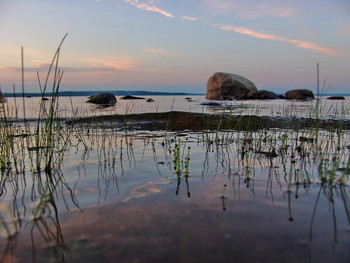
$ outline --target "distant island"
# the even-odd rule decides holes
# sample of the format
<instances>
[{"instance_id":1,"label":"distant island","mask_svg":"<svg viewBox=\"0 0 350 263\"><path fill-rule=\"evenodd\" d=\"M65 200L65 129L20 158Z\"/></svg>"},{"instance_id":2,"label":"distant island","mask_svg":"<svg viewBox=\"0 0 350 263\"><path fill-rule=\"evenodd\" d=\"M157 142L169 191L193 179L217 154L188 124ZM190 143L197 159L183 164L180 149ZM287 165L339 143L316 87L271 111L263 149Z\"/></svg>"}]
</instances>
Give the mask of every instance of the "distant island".
<instances>
[{"instance_id":1,"label":"distant island","mask_svg":"<svg viewBox=\"0 0 350 263\"><path fill-rule=\"evenodd\" d=\"M62 91L58 92L59 97L60 96L66 96L70 97L77 96L90 96L95 95L99 93L106 92L111 93L117 96L136 95L142 96L169 95L175 96L186 95L206 95L204 94L193 93L177 92L164 92L144 91ZM41 93L37 92L38 93L25 92L24 94L20 93L12 94L14 93L5 93L6 98L7 97L22 97L23 94L26 97L39 97L43 96ZM43 95L46 96L52 96L52 93L48 92Z\"/></svg>"}]
</instances>

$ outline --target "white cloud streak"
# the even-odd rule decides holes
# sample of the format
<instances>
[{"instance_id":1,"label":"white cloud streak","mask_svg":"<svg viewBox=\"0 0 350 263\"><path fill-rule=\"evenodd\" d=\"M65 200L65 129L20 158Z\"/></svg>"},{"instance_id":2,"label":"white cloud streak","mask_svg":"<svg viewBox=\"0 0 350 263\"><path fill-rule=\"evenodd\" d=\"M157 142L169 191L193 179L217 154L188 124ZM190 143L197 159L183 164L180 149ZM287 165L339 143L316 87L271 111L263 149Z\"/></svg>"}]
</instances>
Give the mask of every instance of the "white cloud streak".
<instances>
[{"instance_id":1,"label":"white cloud streak","mask_svg":"<svg viewBox=\"0 0 350 263\"><path fill-rule=\"evenodd\" d=\"M123 1L139 9L147 11L154 12L160 14L169 18L175 18L176 16L174 14L164 10L160 8L153 4L154 1L152 0L125 0ZM199 19L195 17L186 16L182 16L179 18L190 21L195 21L199 20Z\"/></svg>"},{"instance_id":2,"label":"white cloud streak","mask_svg":"<svg viewBox=\"0 0 350 263\"><path fill-rule=\"evenodd\" d=\"M171 13L164 10L152 4L154 2L152 1L133 0L123 0L127 3L139 9L146 10L146 11L155 12L167 17L172 18L176 17Z\"/></svg>"},{"instance_id":3,"label":"white cloud streak","mask_svg":"<svg viewBox=\"0 0 350 263\"><path fill-rule=\"evenodd\" d=\"M168 55L177 55L177 53L172 51L167 50L159 48L151 48L149 47L144 49L144 52L151 54Z\"/></svg>"},{"instance_id":4,"label":"white cloud streak","mask_svg":"<svg viewBox=\"0 0 350 263\"><path fill-rule=\"evenodd\" d=\"M271 34L263 33L249 29L249 28L240 27L228 25L220 25L216 24L214 26L222 30L227 31L233 32L257 38L264 39L272 40L291 43L300 48L310 49L316 51L333 56L340 55L341 51L340 53L338 50L322 46L316 43L299 40L284 38L286 37Z\"/></svg>"},{"instance_id":5,"label":"white cloud streak","mask_svg":"<svg viewBox=\"0 0 350 263\"><path fill-rule=\"evenodd\" d=\"M198 18L186 16L181 16L182 19L192 21L196 21L200 19Z\"/></svg>"},{"instance_id":6,"label":"white cloud streak","mask_svg":"<svg viewBox=\"0 0 350 263\"><path fill-rule=\"evenodd\" d=\"M153 48L146 48L143 50L147 53L163 54L166 54L167 52L167 51L163 49Z\"/></svg>"}]
</instances>

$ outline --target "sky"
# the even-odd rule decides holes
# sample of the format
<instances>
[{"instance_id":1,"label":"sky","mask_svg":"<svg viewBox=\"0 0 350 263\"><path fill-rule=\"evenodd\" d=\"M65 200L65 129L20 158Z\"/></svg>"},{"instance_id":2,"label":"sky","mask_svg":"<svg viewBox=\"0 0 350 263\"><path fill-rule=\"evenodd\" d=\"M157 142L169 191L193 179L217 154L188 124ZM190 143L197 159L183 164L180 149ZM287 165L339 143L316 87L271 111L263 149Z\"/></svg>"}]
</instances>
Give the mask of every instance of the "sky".
<instances>
[{"instance_id":1,"label":"sky","mask_svg":"<svg viewBox=\"0 0 350 263\"><path fill-rule=\"evenodd\" d=\"M41 83L45 78L50 64L57 48L64 36L68 33L60 49L59 66L63 74L60 90L65 91L106 90L137 90L178 92L205 93L208 78L216 72L227 72L244 76L256 84L257 88L282 93L291 89L307 88L316 91L317 81L316 66L319 62L321 88L328 93L350 93L350 0L344 0L81 0L0 0L0 85L3 92L21 91L21 48L23 48L24 80L26 92L39 92L38 75Z\"/></svg>"}]
</instances>

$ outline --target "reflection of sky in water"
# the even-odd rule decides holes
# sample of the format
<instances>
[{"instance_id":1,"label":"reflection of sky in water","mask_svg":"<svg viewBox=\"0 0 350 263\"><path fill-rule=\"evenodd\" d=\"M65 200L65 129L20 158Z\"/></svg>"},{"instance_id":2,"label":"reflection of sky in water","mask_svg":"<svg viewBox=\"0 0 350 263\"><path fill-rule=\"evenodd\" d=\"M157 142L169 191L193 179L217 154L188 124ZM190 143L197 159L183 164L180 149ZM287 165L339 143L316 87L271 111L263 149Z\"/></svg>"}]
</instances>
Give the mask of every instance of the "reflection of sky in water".
<instances>
[{"instance_id":1,"label":"reflection of sky in water","mask_svg":"<svg viewBox=\"0 0 350 263\"><path fill-rule=\"evenodd\" d=\"M93 137L94 148L86 154L83 147L70 149L61 171L65 181L55 185L53 197L59 216L65 243L75 257L73 262L95 262L98 257L105 262L113 262L116 258L128 263L142 259L149 261L171 257L177 262L232 260L239 262L255 261L298 262L311 258L310 262L339 262L348 259L349 235L349 187L338 185L321 184L317 174L320 166L319 153L313 152L311 143L304 143L304 152L297 154L291 162L290 151L296 148L299 136L309 136L309 130L299 130L296 139L293 131L274 130L254 133L210 133L206 134L188 133L176 138L173 133L167 133L162 137L145 137L145 133L135 134L131 137L112 136L114 131L108 131L108 140L102 144L103 136ZM33 223L31 210L52 185L46 184L42 173L43 187L37 190L37 185L28 172L26 185L20 183L16 204L23 219L29 226L22 229L18 242L19 258L31 251L30 227ZM190 145L189 177L185 177L183 164L179 174L174 171L174 143L180 143L180 157L184 160ZM340 163L347 165L349 134L344 132ZM283 156L278 150L281 139L273 140L287 134L289 140L289 154ZM331 137L332 133L324 131L319 134L328 147L337 147L336 138ZM49 226L54 226L55 208L50 204L44 218ZM2 196L0 211L4 214L5 202L10 208L13 191L8 191ZM205 136L214 141L217 135L227 139L228 143L208 144ZM79 238L84 238L88 249L73 250ZM242 156L242 142L249 136L254 139ZM270 151L274 146L279 155L271 160L265 153ZM332 160L334 149L329 149L320 158ZM257 149L262 139L260 135L270 139L256 152L249 147ZM35 239L39 254L43 246L41 239ZM12 222L14 215L8 215L6 222ZM307 177L311 180L310 184L306 182ZM38 227L33 230L38 235Z\"/></svg>"}]
</instances>

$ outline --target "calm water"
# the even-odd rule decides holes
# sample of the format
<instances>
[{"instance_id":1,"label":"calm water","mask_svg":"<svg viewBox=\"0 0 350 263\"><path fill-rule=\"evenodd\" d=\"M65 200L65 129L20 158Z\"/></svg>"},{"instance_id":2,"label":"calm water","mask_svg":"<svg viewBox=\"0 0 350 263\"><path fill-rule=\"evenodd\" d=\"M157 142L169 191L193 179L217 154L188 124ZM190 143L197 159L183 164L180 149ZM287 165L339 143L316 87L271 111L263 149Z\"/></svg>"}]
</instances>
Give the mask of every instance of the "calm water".
<instances>
[{"instance_id":1,"label":"calm water","mask_svg":"<svg viewBox=\"0 0 350 263\"><path fill-rule=\"evenodd\" d=\"M98 129L93 131L78 127L70 136L70 145L64 152L64 158L60 169L51 174L33 172L28 157L24 173L8 173L2 170L0 200L0 262L350 262L350 200L349 177L346 169L350 164L349 154L350 132L334 133L330 131L320 131L318 148L313 140L305 141L298 138L312 138L313 131L303 130L296 132L288 130L278 130L246 132L183 133L136 131L123 132L111 129ZM199 104L205 100L203 96L192 97L193 102L189 102L183 97L154 97L155 102L117 100L119 104L108 109L99 109L84 103L85 98L73 97L72 102L82 115L95 115L116 112L122 114L155 111L183 110L197 112L210 112L226 110L222 108L203 107ZM306 112L313 107L310 102L300 103L297 107L284 101L282 107L272 106L268 103L242 102L251 105L237 108L251 111L282 114L282 109L307 116ZM69 98L62 98L62 114L70 117ZM38 103L28 103L36 98L28 98L27 117L34 113ZM322 183L321 176L334 178L332 182ZM268 156L272 149L276 150L278 156Z\"/></svg>"},{"instance_id":2,"label":"calm water","mask_svg":"<svg viewBox=\"0 0 350 263\"><path fill-rule=\"evenodd\" d=\"M317 111L320 118L350 118L350 96L346 96L344 100L327 100L326 97L321 97L318 103L318 100L304 102L300 101L275 100L261 101L222 101L220 106L206 106L200 104L208 102L204 96L153 96L144 98L152 98L155 102L146 102L146 100L122 100L117 95L117 103L114 107L100 108L92 104L86 103L87 97L59 97L59 108L61 117L84 116L90 116L112 114L129 114L151 112L183 111L190 112L220 113L224 112L237 115L243 114L248 115L273 116L281 117L288 116L314 117ZM17 114L19 118L23 118L23 102L21 98L7 98L6 111L8 115L13 117ZM24 102L26 107L25 113L27 118L36 118L39 111L41 98L33 97L31 98L25 98ZM185 98L191 98L190 100Z\"/></svg>"}]
</instances>

